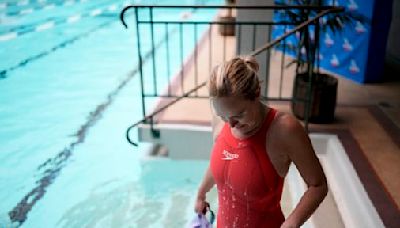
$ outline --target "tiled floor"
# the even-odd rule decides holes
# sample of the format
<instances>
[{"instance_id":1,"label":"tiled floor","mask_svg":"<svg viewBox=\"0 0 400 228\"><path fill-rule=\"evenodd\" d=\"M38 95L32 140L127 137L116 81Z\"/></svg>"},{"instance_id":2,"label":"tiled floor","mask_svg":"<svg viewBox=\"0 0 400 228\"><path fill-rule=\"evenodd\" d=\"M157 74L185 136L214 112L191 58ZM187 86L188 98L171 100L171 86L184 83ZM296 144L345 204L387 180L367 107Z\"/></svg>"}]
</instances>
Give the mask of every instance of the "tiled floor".
<instances>
[{"instance_id":1,"label":"tiled floor","mask_svg":"<svg viewBox=\"0 0 400 228\"><path fill-rule=\"evenodd\" d=\"M334 123L321 125L310 124L310 131L333 133L338 134L362 181L381 216L386 220L385 225L389 227L400 225L400 113L400 82L382 83L362 85L338 76L339 82L337 106ZM159 122L166 122L185 123L190 122L196 124L209 125L211 117L208 100L204 99L184 99L157 117ZM206 59L209 54L207 50L208 40L204 38L199 46L199 81L206 80L210 71L209 67L201 66L202 60ZM291 112L289 102L271 102L268 104L284 112ZM193 62L187 61L185 75L193 74ZM193 78L185 76L185 84L193 86ZM276 71L280 66L274 66L274 57L271 57L271 71ZM284 93L290 93L292 87L284 85ZM291 77L285 77L286 85L292 85ZM235 47L235 40L229 37L230 47ZM159 107L167 103L167 99L160 99ZM220 56L213 59L213 65L221 61ZM199 94L208 95L205 87ZM232 50L226 57L233 56L234 52ZM215 37L213 42L222 42ZM180 80L179 73L175 81ZM216 51L212 56L219 56Z\"/></svg>"}]
</instances>

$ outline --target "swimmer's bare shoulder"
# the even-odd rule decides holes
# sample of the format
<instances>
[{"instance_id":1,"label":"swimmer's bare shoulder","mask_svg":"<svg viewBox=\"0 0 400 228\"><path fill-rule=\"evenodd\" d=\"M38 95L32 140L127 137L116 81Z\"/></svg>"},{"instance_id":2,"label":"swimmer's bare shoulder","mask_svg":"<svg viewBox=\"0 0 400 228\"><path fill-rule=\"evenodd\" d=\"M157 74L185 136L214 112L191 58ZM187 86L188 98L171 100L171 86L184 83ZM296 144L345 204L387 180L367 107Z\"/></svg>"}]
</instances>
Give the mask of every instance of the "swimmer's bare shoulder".
<instances>
[{"instance_id":1,"label":"swimmer's bare shoulder","mask_svg":"<svg viewBox=\"0 0 400 228\"><path fill-rule=\"evenodd\" d=\"M270 159L274 167L278 174L282 177L286 176L290 166L291 160L288 149L286 145L291 142L288 138L292 135L295 130L291 129L295 126L297 120L290 114L278 111L267 133L266 144L267 152Z\"/></svg>"},{"instance_id":2,"label":"swimmer's bare shoulder","mask_svg":"<svg viewBox=\"0 0 400 228\"><path fill-rule=\"evenodd\" d=\"M267 142L269 142L274 149L278 150L282 157L284 155L290 157L290 158L298 153L314 153L311 143L307 134L304 128L296 118L291 114L282 112L278 112L274 120L271 125L267 135Z\"/></svg>"},{"instance_id":3,"label":"swimmer's bare shoulder","mask_svg":"<svg viewBox=\"0 0 400 228\"><path fill-rule=\"evenodd\" d=\"M275 118L270 127L270 130L273 135L280 138L281 139L287 139L287 136L292 136L292 134L298 134L304 132L304 128L303 127L297 119L291 114L283 112L278 111Z\"/></svg>"},{"instance_id":4,"label":"swimmer's bare shoulder","mask_svg":"<svg viewBox=\"0 0 400 228\"><path fill-rule=\"evenodd\" d=\"M326 184L326 180L321 166L313 148L310 138L304 128L300 123L293 115L286 113L279 113L271 126L271 139L279 148L296 166L306 183L310 186L317 186Z\"/></svg>"}]
</instances>

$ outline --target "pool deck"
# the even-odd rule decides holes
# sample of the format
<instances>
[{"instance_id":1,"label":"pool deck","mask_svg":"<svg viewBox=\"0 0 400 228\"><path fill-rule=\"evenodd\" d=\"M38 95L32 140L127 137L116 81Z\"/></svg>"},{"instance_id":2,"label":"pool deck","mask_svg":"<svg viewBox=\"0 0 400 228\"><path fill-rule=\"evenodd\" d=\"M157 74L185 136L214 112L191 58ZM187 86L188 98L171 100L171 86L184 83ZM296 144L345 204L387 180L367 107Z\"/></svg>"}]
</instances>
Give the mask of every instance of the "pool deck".
<instances>
[{"instance_id":1,"label":"pool deck","mask_svg":"<svg viewBox=\"0 0 400 228\"><path fill-rule=\"evenodd\" d=\"M356 83L342 77L338 77L339 82L337 106L335 114L335 121L330 124L309 124L310 132L334 134L338 135L366 190L386 226L391 228L393 224L399 224L400 210L400 99L400 82L390 82L362 85ZM159 123L177 123L210 126L211 116L208 99L183 99L156 118ZM208 49L209 41L206 36L199 42L198 63L199 82L206 80L210 71L210 67L201 65L209 56ZM184 74L177 75L171 89L179 93L180 75L184 75L184 84L186 88L193 88L194 82L191 76L195 72L193 62L190 58L185 65ZM271 106L283 112L291 113L289 102L268 102ZM234 37L228 37L227 52L226 59L234 55L235 41ZM212 66L222 61L221 53L214 51L212 55ZM216 29L212 29L214 41L221 45L222 39L217 33ZM280 64L273 63L275 58L271 58L271 72L280 70ZM166 99L160 99L158 107L165 105L170 100ZM291 86L284 86L284 95L291 92ZM207 95L207 90L204 88L199 91L199 95ZM286 77L288 84L292 84L292 77ZM272 83L277 80L271 77Z\"/></svg>"}]
</instances>

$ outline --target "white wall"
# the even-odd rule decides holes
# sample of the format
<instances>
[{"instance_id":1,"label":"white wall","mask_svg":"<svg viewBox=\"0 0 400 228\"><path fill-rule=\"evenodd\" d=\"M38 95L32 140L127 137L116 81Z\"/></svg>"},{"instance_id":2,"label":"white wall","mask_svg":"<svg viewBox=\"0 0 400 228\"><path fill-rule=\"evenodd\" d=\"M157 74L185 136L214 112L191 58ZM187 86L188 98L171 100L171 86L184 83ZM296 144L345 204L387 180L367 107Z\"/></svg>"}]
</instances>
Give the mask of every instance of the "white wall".
<instances>
[{"instance_id":1,"label":"white wall","mask_svg":"<svg viewBox=\"0 0 400 228\"><path fill-rule=\"evenodd\" d=\"M160 144L166 147L168 151L168 157L172 159L188 159L192 160L203 159L209 159L213 143L211 127L200 126L184 124L158 124L153 127L158 130L160 134L159 138L152 136L150 125L146 124L142 124L138 126L139 132L139 142L148 142L156 144Z\"/></svg>"},{"instance_id":2,"label":"white wall","mask_svg":"<svg viewBox=\"0 0 400 228\"><path fill-rule=\"evenodd\" d=\"M272 21L273 17L273 10L238 10L237 15L237 21ZM251 25L242 25L240 42L240 46L237 42L237 54L241 55L248 54L253 51L253 29ZM265 51L256 57L259 63L260 67L259 76L263 82L261 94L266 95L265 91L267 80L265 77L267 71L269 73L269 56ZM269 42L270 34L268 26L263 26L259 25L256 30L255 45L255 49L260 47ZM263 1L257 0L237 0L236 3L237 6L249 6L254 5L265 6L267 5L271 6L275 4L273 0L267 0Z\"/></svg>"}]
</instances>

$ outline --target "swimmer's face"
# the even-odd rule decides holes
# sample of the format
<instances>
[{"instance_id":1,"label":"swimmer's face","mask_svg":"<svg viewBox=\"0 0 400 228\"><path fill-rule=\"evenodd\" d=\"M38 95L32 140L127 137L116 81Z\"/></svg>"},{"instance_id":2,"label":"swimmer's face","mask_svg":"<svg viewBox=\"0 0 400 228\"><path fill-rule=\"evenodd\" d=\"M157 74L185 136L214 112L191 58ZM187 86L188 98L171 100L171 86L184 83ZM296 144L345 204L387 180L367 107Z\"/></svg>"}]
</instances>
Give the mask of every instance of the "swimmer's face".
<instances>
[{"instance_id":1,"label":"swimmer's face","mask_svg":"<svg viewBox=\"0 0 400 228\"><path fill-rule=\"evenodd\" d=\"M231 128L235 128L244 134L251 131L255 126L258 122L257 119L259 114L258 111L259 104L258 100L250 100L238 97L219 97L211 99L211 103L215 111L215 114L221 118L221 119L229 124Z\"/></svg>"}]
</instances>

